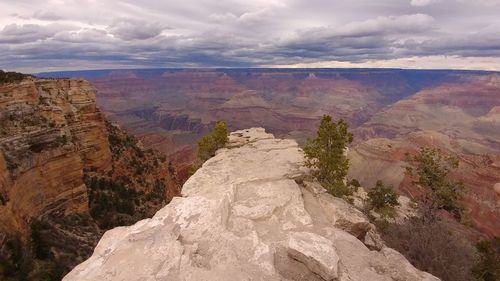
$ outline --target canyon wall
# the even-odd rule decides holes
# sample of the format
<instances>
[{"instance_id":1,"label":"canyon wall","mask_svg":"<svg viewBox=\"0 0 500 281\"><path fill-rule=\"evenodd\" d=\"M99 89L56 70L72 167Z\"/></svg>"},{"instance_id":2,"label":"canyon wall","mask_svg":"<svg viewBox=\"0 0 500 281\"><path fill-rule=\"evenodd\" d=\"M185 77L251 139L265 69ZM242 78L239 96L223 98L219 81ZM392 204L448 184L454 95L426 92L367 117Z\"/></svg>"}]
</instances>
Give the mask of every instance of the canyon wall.
<instances>
[{"instance_id":1,"label":"canyon wall","mask_svg":"<svg viewBox=\"0 0 500 281\"><path fill-rule=\"evenodd\" d=\"M155 151L145 149L139 141L123 132L119 127L108 122L96 106L96 90L89 82L79 79L43 79L27 78L20 82L0 84L0 269L0 278L18 278L14 280L37 280L63 273L89 256L104 231L115 226L132 224L138 220L151 216L180 192L176 171L164 156Z\"/></svg>"},{"instance_id":2,"label":"canyon wall","mask_svg":"<svg viewBox=\"0 0 500 281\"><path fill-rule=\"evenodd\" d=\"M95 88L87 81L72 79L70 80L30 80L19 83L0 86L0 107L2 128L0 141L1 149L0 164L2 179L0 190L2 201L0 208L0 230L5 233L21 232L24 238L29 229L28 225L33 218L56 213L63 215L73 213L88 214L88 202L86 186L83 181L83 169L110 170L112 160L102 113L97 110L95 102Z\"/></svg>"}]
</instances>

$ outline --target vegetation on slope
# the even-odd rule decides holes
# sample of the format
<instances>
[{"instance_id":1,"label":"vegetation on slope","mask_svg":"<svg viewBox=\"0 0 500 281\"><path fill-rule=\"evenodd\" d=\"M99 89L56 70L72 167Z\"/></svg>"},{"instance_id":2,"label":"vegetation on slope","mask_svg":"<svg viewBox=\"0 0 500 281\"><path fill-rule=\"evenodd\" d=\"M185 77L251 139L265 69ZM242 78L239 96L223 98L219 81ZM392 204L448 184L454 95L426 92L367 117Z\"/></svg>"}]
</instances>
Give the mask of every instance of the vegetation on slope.
<instances>
[{"instance_id":1,"label":"vegetation on slope","mask_svg":"<svg viewBox=\"0 0 500 281\"><path fill-rule=\"evenodd\" d=\"M447 155L436 149L428 148L422 148L417 154L406 156L410 165L407 169L408 174L414 179L414 184L421 188L423 194L418 200L418 216L406 220L402 223L385 224L380 230L383 238L387 245L403 254L413 265L422 270L429 272L445 281L498 280L500 269L500 263L498 257L500 251L497 237L491 242L480 242L476 250L467 234L468 228L464 225L457 224L454 220L461 220L463 213L463 208L460 202L463 187L461 182L452 180L449 175L459 166L455 157Z\"/></svg>"},{"instance_id":2,"label":"vegetation on slope","mask_svg":"<svg viewBox=\"0 0 500 281\"><path fill-rule=\"evenodd\" d=\"M407 172L412 178L416 179L415 183L424 189L425 195L421 200L421 204L425 204L429 209L443 209L453 214L456 218L460 219L463 211L463 206L461 206L460 201L464 187L462 181L455 181L450 179L449 175L451 171L458 168L458 160L456 157L444 155L440 150L432 148L421 148L418 154L412 155L407 155L407 161L412 165L406 168Z\"/></svg>"},{"instance_id":3,"label":"vegetation on slope","mask_svg":"<svg viewBox=\"0 0 500 281\"><path fill-rule=\"evenodd\" d=\"M479 255L479 260L474 266L472 270L474 276L480 280L489 281L495 281L500 280L500 237L496 237L490 240L484 240L477 243L476 245Z\"/></svg>"},{"instance_id":4,"label":"vegetation on slope","mask_svg":"<svg viewBox=\"0 0 500 281\"><path fill-rule=\"evenodd\" d=\"M373 210L381 216L375 221L387 245L403 254L415 267L435 275L446 281L498 280L500 269L499 261L500 247L498 238L488 241L480 242L475 248L465 234L464 226L458 226L442 212L450 213L453 218L460 220L463 215L463 208L460 203L463 187L462 182L451 180L450 175L459 165L456 157L445 155L440 150L429 148L422 148L416 155L407 155L408 166L407 173L422 192L418 205L418 215L399 223L389 223L386 219L395 217L395 207L399 205L397 193L389 186L385 186L382 181L378 181L375 187L369 190L366 205L368 214ZM313 168L313 173L316 178L332 195L349 200L354 188L361 186L355 179L345 184L349 161L344 153L348 144L352 142L352 135L348 130L348 126L342 119L335 124L329 116L324 116L321 121L316 138L308 141L304 149L306 160L306 166Z\"/></svg>"},{"instance_id":5,"label":"vegetation on slope","mask_svg":"<svg viewBox=\"0 0 500 281\"><path fill-rule=\"evenodd\" d=\"M171 164L167 162L165 157L155 151L142 149L138 141L110 123L106 122L109 143L113 158L112 169L108 171L94 170L84 170L84 181L87 186L90 215L80 214L73 214L69 216L62 214L52 214L48 217L40 217L31 222L31 235L29 241L21 241L21 235L9 237L0 235L0 280L59 280L76 264L80 263L91 255L96 244L104 231L119 225L130 225L143 218L150 217L180 191L180 187L176 179L176 174Z\"/></svg>"},{"instance_id":6,"label":"vegetation on slope","mask_svg":"<svg viewBox=\"0 0 500 281\"><path fill-rule=\"evenodd\" d=\"M113 169L107 172L99 171L85 171L84 178L88 190L90 213L100 228L105 230L122 225L129 225L137 221L151 216L158 210L169 202L173 196L180 192L180 186L177 182L176 175L171 163L167 163L164 156L153 150L143 150L136 139L124 133L118 128L107 121L108 138L113 158ZM176 191L169 191L167 186L175 186Z\"/></svg>"}]
</instances>

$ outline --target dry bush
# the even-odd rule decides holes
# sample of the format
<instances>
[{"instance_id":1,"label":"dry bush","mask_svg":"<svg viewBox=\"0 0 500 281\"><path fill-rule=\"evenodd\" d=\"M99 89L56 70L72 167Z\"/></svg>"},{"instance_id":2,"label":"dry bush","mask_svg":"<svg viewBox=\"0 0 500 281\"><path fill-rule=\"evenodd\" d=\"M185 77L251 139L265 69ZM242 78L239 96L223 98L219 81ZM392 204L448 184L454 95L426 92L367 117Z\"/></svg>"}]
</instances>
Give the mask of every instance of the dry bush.
<instances>
[{"instance_id":1,"label":"dry bush","mask_svg":"<svg viewBox=\"0 0 500 281\"><path fill-rule=\"evenodd\" d=\"M444 281L465 281L476 280L472 274L472 268L478 259L477 252L471 243L461 234L453 229L444 222L438 219L418 218L412 218L401 224L393 224L387 225L382 233L382 236L388 246L395 249L404 255L413 265L421 270L426 271L440 278Z\"/></svg>"}]
</instances>

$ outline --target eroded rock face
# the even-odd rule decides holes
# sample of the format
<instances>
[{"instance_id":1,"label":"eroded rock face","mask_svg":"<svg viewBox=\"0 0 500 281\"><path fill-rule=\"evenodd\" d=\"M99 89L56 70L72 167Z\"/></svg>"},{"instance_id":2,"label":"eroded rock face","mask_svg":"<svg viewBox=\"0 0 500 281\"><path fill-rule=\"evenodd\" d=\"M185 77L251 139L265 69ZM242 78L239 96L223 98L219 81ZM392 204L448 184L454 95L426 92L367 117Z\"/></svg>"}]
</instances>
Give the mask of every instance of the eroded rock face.
<instances>
[{"instance_id":1,"label":"eroded rock face","mask_svg":"<svg viewBox=\"0 0 500 281\"><path fill-rule=\"evenodd\" d=\"M156 213L152 219L143 220L130 227L119 227L105 233L90 259L79 265L63 279L67 280L359 280L439 280L431 275L417 270L401 254L382 246L380 251L371 251L363 242L368 237L372 238L374 231L366 218L353 207L322 192L312 192L302 184L297 184L309 171L303 167L303 154L295 141L276 139L262 129L250 129L231 133L229 148L219 150L216 156L208 160L184 185L181 197L175 197L171 203Z\"/></svg>"},{"instance_id":2,"label":"eroded rock face","mask_svg":"<svg viewBox=\"0 0 500 281\"><path fill-rule=\"evenodd\" d=\"M34 217L57 212L64 216L74 213L84 214L88 212L87 190L82 178L84 169L97 169L106 170L111 168L111 154L102 115L96 107L95 100L95 88L87 81L75 79L31 79L15 84L7 84L0 87L0 121L1 125L0 136L0 195L2 199L0 205L0 231L8 233L18 233L26 234L29 230L29 221Z\"/></svg>"},{"instance_id":3,"label":"eroded rock face","mask_svg":"<svg viewBox=\"0 0 500 281\"><path fill-rule=\"evenodd\" d=\"M45 254L35 254L56 263L61 270L68 270L89 257L103 232L115 225L131 224L145 217L150 217L179 192L175 171L161 155L151 150L144 150L130 137L117 127L107 122L95 103L96 90L89 82L79 79L44 79L28 78L16 83L7 83L0 85L0 265L8 275L20 271L19 264L29 264L21 270L29 272L33 249L44 248Z\"/></svg>"}]
</instances>

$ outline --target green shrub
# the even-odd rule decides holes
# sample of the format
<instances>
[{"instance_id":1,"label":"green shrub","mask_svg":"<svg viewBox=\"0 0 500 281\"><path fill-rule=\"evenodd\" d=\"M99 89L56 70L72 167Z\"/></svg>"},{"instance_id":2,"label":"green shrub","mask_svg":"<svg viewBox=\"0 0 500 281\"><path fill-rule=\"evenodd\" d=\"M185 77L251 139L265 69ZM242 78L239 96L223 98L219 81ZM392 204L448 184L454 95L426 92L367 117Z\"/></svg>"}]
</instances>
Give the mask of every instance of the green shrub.
<instances>
[{"instance_id":1,"label":"green shrub","mask_svg":"<svg viewBox=\"0 0 500 281\"><path fill-rule=\"evenodd\" d=\"M42 151L46 148L47 148L47 143L34 143L30 145L29 149L33 152L38 153Z\"/></svg>"},{"instance_id":2,"label":"green shrub","mask_svg":"<svg viewBox=\"0 0 500 281\"><path fill-rule=\"evenodd\" d=\"M322 186L332 195L336 197L344 197L349 196L353 194L355 190L356 189L351 186L347 185L342 182L336 182L332 184L324 183L322 183ZM346 200L350 203L352 203L352 200ZM346 199L348 198L343 198Z\"/></svg>"},{"instance_id":3,"label":"green shrub","mask_svg":"<svg viewBox=\"0 0 500 281\"><path fill-rule=\"evenodd\" d=\"M357 179L353 179L349 181L348 185L350 185L357 188L361 187L361 185Z\"/></svg>"},{"instance_id":4,"label":"green shrub","mask_svg":"<svg viewBox=\"0 0 500 281\"><path fill-rule=\"evenodd\" d=\"M33 245L34 254L37 259L44 260L48 259L53 258L52 253L49 246L46 242L44 238L46 232L50 231L50 226L45 222L38 220L36 220L31 223L31 241Z\"/></svg>"},{"instance_id":5,"label":"green shrub","mask_svg":"<svg viewBox=\"0 0 500 281\"><path fill-rule=\"evenodd\" d=\"M374 211L380 210L384 208L393 208L399 205L398 199L399 195L395 193L392 187L386 187L382 181L378 180L375 187L368 191L368 201L370 208L376 210Z\"/></svg>"},{"instance_id":6,"label":"green shrub","mask_svg":"<svg viewBox=\"0 0 500 281\"><path fill-rule=\"evenodd\" d=\"M31 75L19 73L17 72L6 72L2 70L0 70L0 84L5 83L12 83L19 82L28 77L32 77Z\"/></svg>"},{"instance_id":7,"label":"green shrub","mask_svg":"<svg viewBox=\"0 0 500 281\"><path fill-rule=\"evenodd\" d=\"M214 156L217 149L216 143L214 138L211 134L203 136L198 142L197 145L198 145L197 154L198 159L199 159L203 162Z\"/></svg>"}]
</instances>

